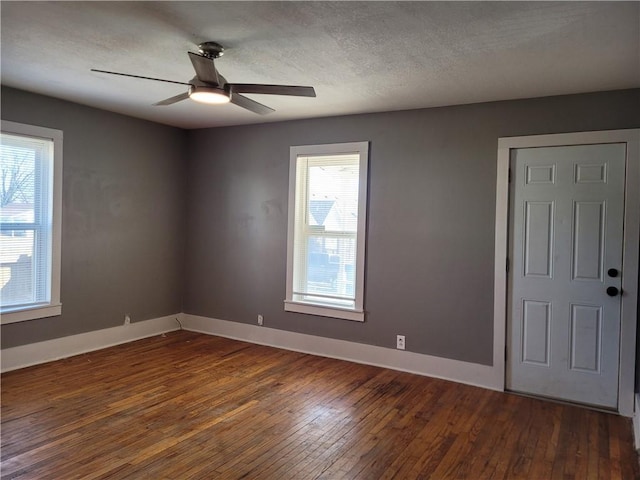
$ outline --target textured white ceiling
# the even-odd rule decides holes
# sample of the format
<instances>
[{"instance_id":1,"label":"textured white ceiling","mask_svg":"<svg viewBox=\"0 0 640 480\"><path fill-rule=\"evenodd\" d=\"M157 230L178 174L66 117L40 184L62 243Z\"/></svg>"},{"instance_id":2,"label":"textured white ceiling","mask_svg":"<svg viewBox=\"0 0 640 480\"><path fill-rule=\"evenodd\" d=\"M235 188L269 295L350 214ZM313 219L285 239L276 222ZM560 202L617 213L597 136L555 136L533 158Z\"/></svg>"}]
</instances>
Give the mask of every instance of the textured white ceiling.
<instances>
[{"instance_id":1,"label":"textured white ceiling","mask_svg":"<svg viewBox=\"0 0 640 480\"><path fill-rule=\"evenodd\" d=\"M1 2L1 84L180 127L195 128L416 108L573 93L640 87L640 2L173 2ZM205 106L188 100L169 106L153 108L152 103L183 92L183 86L93 73L89 69L95 68L187 82L194 74L186 51L197 51L197 44L211 40L225 45L226 53L215 64L229 82L313 85L318 98L303 98L257 95L251 97L276 109L275 113L262 117L233 105Z\"/></svg>"}]
</instances>

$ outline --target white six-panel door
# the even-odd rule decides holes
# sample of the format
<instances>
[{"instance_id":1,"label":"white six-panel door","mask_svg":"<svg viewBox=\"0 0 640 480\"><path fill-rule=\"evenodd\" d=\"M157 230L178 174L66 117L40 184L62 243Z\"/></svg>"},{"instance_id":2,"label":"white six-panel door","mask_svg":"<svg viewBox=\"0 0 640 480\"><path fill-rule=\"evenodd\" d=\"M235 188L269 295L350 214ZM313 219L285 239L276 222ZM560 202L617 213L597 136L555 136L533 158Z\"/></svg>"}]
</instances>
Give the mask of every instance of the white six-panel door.
<instances>
[{"instance_id":1,"label":"white six-panel door","mask_svg":"<svg viewBox=\"0 0 640 480\"><path fill-rule=\"evenodd\" d=\"M510 220L509 251L507 343L508 347L506 386L510 390L613 409L618 407L618 382L620 343L624 197L626 143L603 144L511 149Z\"/></svg>"}]
</instances>

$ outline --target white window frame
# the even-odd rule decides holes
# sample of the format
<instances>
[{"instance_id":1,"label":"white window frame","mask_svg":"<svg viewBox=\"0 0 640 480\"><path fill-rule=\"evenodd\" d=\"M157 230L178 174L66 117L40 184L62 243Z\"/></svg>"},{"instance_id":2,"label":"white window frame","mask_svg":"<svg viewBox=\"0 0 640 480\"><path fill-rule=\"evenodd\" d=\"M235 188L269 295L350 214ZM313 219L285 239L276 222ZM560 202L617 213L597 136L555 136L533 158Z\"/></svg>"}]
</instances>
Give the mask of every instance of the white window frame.
<instances>
[{"instance_id":1,"label":"white window frame","mask_svg":"<svg viewBox=\"0 0 640 480\"><path fill-rule=\"evenodd\" d=\"M53 141L52 185L50 185L51 203L51 270L49 302L16 307L9 307L2 309L0 316L0 324L5 324L56 316L61 315L62 311L60 296L61 248L62 186L63 144L63 132L59 130L2 120L1 129L3 133L45 139Z\"/></svg>"},{"instance_id":2,"label":"white window frame","mask_svg":"<svg viewBox=\"0 0 640 480\"><path fill-rule=\"evenodd\" d=\"M365 255L367 207L368 163L369 142L350 142L346 143L316 145L292 146L290 150L289 195L287 251L287 264L286 297L284 304L285 311L364 322L365 317L364 301ZM359 172L358 215L356 239L355 294L354 308L323 304L309 300L304 301L297 299L294 290L294 264L295 260L294 249L296 230L296 181L298 173L298 157L328 156L343 154L359 154Z\"/></svg>"}]
</instances>

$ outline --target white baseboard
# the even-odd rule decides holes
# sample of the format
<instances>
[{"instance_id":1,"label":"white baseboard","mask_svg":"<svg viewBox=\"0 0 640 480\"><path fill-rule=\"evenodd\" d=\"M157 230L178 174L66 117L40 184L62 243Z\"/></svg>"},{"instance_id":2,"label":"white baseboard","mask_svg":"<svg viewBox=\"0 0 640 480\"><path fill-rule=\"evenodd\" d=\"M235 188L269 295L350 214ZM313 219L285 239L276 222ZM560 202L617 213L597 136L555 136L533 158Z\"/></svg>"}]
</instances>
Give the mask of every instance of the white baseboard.
<instances>
[{"instance_id":1,"label":"white baseboard","mask_svg":"<svg viewBox=\"0 0 640 480\"><path fill-rule=\"evenodd\" d=\"M26 345L2 349L0 353L1 365L1 371L5 372L52 361L129 342L175 330L180 328L176 318L182 322L182 313L133 323L126 325L89 332Z\"/></svg>"},{"instance_id":2,"label":"white baseboard","mask_svg":"<svg viewBox=\"0 0 640 480\"><path fill-rule=\"evenodd\" d=\"M633 425L634 439L635 449L640 451L640 394L636 393L634 397L635 399L635 407L634 414L632 418Z\"/></svg>"},{"instance_id":3,"label":"white baseboard","mask_svg":"<svg viewBox=\"0 0 640 480\"><path fill-rule=\"evenodd\" d=\"M494 390L504 391L503 380L498 381L493 367L416 353L328 338L309 335L234 322L187 314L183 314L183 328L187 330L250 342L279 348L392 369L432 377L443 379Z\"/></svg>"}]
</instances>

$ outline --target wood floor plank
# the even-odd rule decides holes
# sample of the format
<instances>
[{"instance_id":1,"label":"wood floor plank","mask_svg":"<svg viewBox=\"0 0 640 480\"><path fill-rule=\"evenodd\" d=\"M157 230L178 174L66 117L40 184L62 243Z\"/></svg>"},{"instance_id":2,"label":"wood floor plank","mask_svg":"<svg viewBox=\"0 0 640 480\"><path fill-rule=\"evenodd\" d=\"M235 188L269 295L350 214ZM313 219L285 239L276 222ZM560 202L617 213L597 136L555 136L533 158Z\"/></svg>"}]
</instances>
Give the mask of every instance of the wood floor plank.
<instances>
[{"instance_id":1,"label":"wood floor plank","mask_svg":"<svg viewBox=\"0 0 640 480\"><path fill-rule=\"evenodd\" d=\"M597 479L628 480L640 478L629 419L568 405L561 405L405 373L184 331L180 331L1 375L2 407L0 442L0 476L4 479L224 479L292 480L458 479Z\"/></svg>"}]
</instances>

